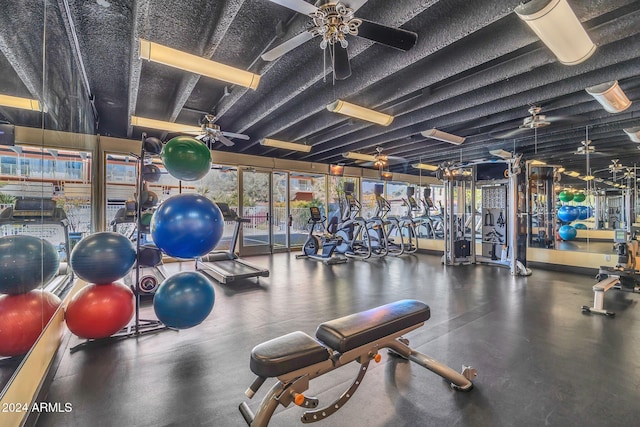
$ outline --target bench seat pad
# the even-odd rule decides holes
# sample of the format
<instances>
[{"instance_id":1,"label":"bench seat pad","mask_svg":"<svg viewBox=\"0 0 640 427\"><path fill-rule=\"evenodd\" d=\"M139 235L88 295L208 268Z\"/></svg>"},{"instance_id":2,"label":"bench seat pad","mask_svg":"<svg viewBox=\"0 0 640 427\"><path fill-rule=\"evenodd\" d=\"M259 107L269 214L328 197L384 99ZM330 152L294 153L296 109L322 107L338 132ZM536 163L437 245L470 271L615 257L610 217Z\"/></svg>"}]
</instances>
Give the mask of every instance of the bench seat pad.
<instances>
[{"instance_id":1,"label":"bench seat pad","mask_svg":"<svg viewBox=\"0 0 640 427\"><path fill-rule=\"evenodd\" d=\"M430 318L430 307L423 302L415 300L403 300L322 323L316 330L316 338L324 343L330 348L342 353L388 336L402 330L426 321Z\"/></svg>"},{"instance_id":2,"label":"bench seat pad","mask_svg":"<svg viewBox=\"0 0 640 427\"><path fill-rule=\"evenodd\" d=\"M297 331L273 339L260 344L253 348L251 353L250 368L253 373L263 378L275 377L317 363L328 360L331 355L327 349L319 342L304 332Z\"/></svg>"}]
</instances>

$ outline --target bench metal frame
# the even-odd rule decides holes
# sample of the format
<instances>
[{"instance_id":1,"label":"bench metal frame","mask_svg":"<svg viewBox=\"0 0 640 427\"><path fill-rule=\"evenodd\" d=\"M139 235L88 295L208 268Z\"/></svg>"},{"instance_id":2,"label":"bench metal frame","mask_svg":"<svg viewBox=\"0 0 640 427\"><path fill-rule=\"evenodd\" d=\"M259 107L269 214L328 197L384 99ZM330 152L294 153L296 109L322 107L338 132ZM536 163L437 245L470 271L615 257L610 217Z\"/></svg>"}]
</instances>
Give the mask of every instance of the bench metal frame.
<instances>
[{"instance_id":1,"label":"bench metal frame","mask_svg":"<svg viewBox=\"0 0 640 427\"><path fill-rule=\"evenodd\" d=\"M620 276L615 275L611 275L600 281L593 286L594 296L594 302L592 307L586 306L582 306L582 311L591 313L602 314L611 317L615 316L615 312L607 311L604 307L604 296L606 291L620 284Z\"/></svg>"},{"instance_id":2,"label":"bench metal frame","mask_svg":"<svg viewBox=\"0 0 640 427\"><path fill-rule=\"evenodd\" d=\"M412 361L446 379L455 390L468 391L473 387L472 379L476 376L476 371L473 367L463 366L462 374L428 356L409 347L409 341L401 336L424 325L424 321L410 327L343 353L331 350L333 354L329 356L327 360L280 375L276 384L275 383L263 398L255 416L245 401L240 404L239 409L245 420L250 427L266 427L279 404L286 408L293 402L304 408L313 409L304 413L301 418L302 423L309 423L319 421L326 418L339 410L349 400L360 384L371 360L380 361L379 351L384 348L390 349L392 353ZM317 398L305 396L301 394L308 390L310 381L322 375L355 361L361 365L356 378L348 389L336 400L322 409L315 409L320 402ZM267 378L258 377L245 393L251 399Z\"/></svg>"}]
</instances>

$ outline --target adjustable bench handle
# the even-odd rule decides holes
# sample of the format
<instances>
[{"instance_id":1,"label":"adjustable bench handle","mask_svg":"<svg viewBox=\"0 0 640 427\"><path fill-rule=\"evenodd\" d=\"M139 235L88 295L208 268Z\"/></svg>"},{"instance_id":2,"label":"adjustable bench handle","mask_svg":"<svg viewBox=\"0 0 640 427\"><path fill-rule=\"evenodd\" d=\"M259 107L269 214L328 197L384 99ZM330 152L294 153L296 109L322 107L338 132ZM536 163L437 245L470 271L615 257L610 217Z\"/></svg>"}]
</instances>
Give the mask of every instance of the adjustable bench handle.
<instances>
[{"instance_id":1,"label":"adjustable bench handle","mask_svg":"<svg viewBox=\"0 0 640 427\"><path fill-rule=\"evenodd\" d=\"M264 377L262 377L258 376L245 392L245 395L250 399L253 397L258 390L264 383L267 379Z\"/></svg>"}]
</instances>

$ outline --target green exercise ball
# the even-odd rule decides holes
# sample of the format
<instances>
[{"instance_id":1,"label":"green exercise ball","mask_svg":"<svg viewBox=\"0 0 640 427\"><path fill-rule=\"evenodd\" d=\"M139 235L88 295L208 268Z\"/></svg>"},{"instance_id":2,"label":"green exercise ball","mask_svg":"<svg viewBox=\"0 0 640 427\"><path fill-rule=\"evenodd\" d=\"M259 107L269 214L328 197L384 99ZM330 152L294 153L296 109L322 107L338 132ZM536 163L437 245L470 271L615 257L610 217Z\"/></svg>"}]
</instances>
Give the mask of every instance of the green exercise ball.
<instances>
[{"instance_id":1,"label":"green exercise ball","mask_svg":"<svg viewBox=\"0 0 640 427\"><path fill-rule=\"evenodd\" d=\"M161 157L167 171L174 177L180 180L187 181L193 181L201 179L209 172L211 165L211 156L210 151L206 145L197 139L187 136L178 136L173 138L164 146Z\"/></svg>"},{"instance_id":2,"label":"green exercise ball","mask_svg":"<svg viewBox=\"0 0 640 427\"><path fill-rule=\"evenodd\" d=\"M573 195L573 201L579 203L583 202L586 198L586 196L583 192L579 192Z\"/></svg>"},{"instance_id":3,"label":"green exercise ball","mask_svg":"<svg viewBox=\"0 0 640 427\"><path fill-rule=\"evenodd\" d=\"M564 190L559 193L559 199L563 202L569 202L573 200L574 199L574 195L573 192L566 190Z\"/></svg>"}]
</instances>

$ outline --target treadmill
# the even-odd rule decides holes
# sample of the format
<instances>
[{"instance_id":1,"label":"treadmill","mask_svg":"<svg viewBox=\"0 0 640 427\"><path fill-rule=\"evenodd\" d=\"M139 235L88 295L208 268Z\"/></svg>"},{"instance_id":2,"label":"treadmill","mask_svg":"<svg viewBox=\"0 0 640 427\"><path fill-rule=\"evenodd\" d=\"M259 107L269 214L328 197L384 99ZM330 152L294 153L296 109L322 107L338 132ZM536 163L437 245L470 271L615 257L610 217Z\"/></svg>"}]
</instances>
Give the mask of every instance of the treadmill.
<instances>
[{"instance_id":1,"label":"treadmill","mask_svg":"<svg viewBox=\"0 0 640 427\"><path fill-rule=\"evenodd\" d=\"M20 198L15 200L14 206L4 209L0 214L0 229L3 235L14 234L14 230L1 230L6 227L16 228L16 234L25 234L40 237L47 234L46 228L38 232L37 228L49 226L61 227L64 239L63 243L66 260L60 262L58 273L48 283L44 284L43 289L59 296L72 286L74 274L68 264L70 253L69 235L68 230L69 222L63 208L57 206L54 200L46 198L34 198Z\"/></svg>"},{"instance_id":2,"label":"treadmill","mask_svg":"<svg viewBox=\"0 0 640 427\"><path fill-rule=\"evenodd\" d=\"M235 226L229 250L225 251L214 251L196 260L196 270L201 272L221 283L226 284L238 280L256 277L269 277L269 270L249 263L239 258L235 251L239 236L239 232L242 224L250 221L240 217L225 203L216 203L221 210L225 221L235 221Z\"/></svg>"}]
</instances>

